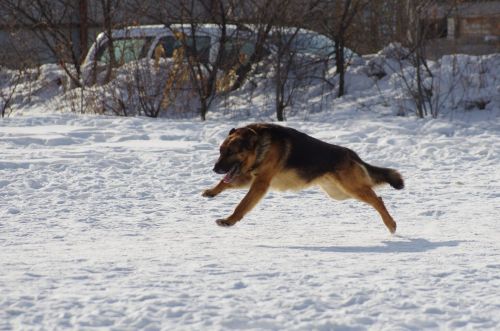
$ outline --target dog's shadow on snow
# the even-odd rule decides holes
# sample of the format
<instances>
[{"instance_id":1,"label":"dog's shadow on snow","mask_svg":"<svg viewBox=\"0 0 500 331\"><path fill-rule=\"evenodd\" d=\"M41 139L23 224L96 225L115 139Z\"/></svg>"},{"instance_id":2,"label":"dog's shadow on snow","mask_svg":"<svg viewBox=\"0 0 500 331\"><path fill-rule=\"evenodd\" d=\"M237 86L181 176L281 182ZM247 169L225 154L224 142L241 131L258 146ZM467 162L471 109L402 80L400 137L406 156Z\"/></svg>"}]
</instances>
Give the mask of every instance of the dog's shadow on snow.
<instances>
[{"instance_id":1,"label":"dog's shadow on snow","mask_svg":"<svg viewBox=\"0 0 500 331\"><path fill-rule=\"evenodd\" d=\"M395 236L396 238L404 240L386 241L382 241L382 245L366 246L293 246L277 247L261 245L258 247L267 248L286 248L299 250L325 252L346 253L418 253L430 251L442 247L454 247L463 242L458 240L433 242L422 238L408 238L401 236Z\"/></svg>"}]
</instances>

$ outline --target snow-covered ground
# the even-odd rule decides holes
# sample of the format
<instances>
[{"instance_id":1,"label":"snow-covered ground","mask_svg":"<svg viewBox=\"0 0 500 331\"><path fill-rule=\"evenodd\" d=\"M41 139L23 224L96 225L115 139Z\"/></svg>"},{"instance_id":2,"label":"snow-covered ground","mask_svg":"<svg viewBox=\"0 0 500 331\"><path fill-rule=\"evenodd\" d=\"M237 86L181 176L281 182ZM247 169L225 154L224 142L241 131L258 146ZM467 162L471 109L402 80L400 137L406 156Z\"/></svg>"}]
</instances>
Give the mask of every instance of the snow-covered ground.
<instances>
[{"instance_id":1,"label":"snow-covered ground","mask_svg":"<svg viewBox=\"0 0 500 331\"><path fill-rule=\"evenodd\" d=\"M214 101L206 122L190 119L159 119L77 115L79 102L85 95L75 90L65 93L63 72L56 64L19 74L0 67L0 102L15 91L5 118L0 123L0 330L110 329L115 330L392 330L455 329L500 330L500 54L480 57L459 55L428 63L433 75L424 78L432 107L439 110L438 119L416 119L408 85L414 80L415 70L398 55L400 48L393 45L372 56L355 59L346 74L346 96L337 100L335 90L313 82L298 89L285 124L329 142L350 147L369 163L398 169L404 175L407 187L400 192L387 187L378 190L398 224L397 234L390 235L374 209L357 201L333 201L318 189L280 193L270 192L256 208L233 228L216 227L215 219L229 215L246 191L225 192L212 200L201 197L201 192L221 179L212 170L219 145L231 128L274 117L274 102L269 73L264 72L230 96ZM326 77L335 86L335 71L329 70ZM132 112L136 106L131 98L125 104Z\"/></svg>"},{"instance_id":2,"label":"snow-covered ground","mask_svg":"<svg viewBox=\"0 0 500 331\"><path fill-rule=\"evenodd\" d=\"M202 198L200 193L220 178L211 171L219 144L230 128L247 122L121 118L64 114L36 114L5 118L0 123L0 330L106 329L121 330L218 330L241 329L266 330L389 330L458 329L496 330L500 329L500 123L497 116L484 121L414 119L353 110L311 115L306 122L296 118L285 123L314 136L355 150L369 163L400 169L406 180L406 188L399 192L388 187L378 190L399 225L397 235L390 235L374 210L358 201L332 201L317 189L294 193L271 193L241 222L231 228L217 227L214 220L231 212L245 191L226 192L214 199Z\"/></svg>"}]
</instances>

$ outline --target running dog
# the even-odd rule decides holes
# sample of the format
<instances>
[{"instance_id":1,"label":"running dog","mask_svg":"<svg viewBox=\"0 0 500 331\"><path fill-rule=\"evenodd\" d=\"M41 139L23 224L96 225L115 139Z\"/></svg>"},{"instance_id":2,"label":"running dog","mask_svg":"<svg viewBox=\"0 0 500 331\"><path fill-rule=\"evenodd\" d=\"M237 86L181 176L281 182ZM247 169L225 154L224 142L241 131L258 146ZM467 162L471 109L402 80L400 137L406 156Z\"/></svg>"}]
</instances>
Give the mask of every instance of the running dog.
<instances>
[{"instance_id":1,"label":"running dog","mask_svg":"<svg viewBox=\"0 0 500 331\"><path fill-rule=\"evenodd\" d=\"M324 142L294 129L272 124L251 124L244 127L230 130L229 134L220 147L220 155L213 169L218 174L224 174L223 178L215 187L205 190L202 195L206 197L214 197L226 189L250 187L249 191L229 217L217 220L216 223L221 226L231 226L242 219L256 205L269 189L284 190L299 190L312 186L319 186L331 197L338 200L353 198L369 204L377 210L390 233L396 232L396 224L386 208L382 199L373 191L373 187L387 183L397 190L404 188L404 182L400 173L393 169L378 167L365 163L353 150Z\"/></svg>"}]
</instances>

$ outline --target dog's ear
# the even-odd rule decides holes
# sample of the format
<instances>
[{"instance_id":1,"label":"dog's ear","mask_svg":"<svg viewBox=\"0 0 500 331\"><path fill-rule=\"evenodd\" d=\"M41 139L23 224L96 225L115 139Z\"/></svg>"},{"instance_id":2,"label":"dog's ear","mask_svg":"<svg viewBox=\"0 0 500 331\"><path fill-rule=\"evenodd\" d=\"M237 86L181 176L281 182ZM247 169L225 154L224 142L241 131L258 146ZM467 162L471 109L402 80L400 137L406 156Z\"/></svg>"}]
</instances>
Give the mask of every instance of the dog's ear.
<instances>
[{"instance_id":1,"label":"dog's ear","mask_svg":"<svg viewBox=\"0 0 500 331\"><path fill-rule=\"evenodd\" d=\"M233 128L229 131L229 135L233 134L236 130L237 129Z\"/></svg>"},{"instance_id":2,"label":"dog's ear","mask_svg":"<svg viewBox=\"0 0 500 331\"><path fill-rule=\"evenodd\" d=\"M244 130L244 136L245 138L244 143L244 147L251 150L252 149L254 149L257 143L258 139L258 135L256 131L250 128L246 128L245 132Z\"/></svg>"}]
</instances>

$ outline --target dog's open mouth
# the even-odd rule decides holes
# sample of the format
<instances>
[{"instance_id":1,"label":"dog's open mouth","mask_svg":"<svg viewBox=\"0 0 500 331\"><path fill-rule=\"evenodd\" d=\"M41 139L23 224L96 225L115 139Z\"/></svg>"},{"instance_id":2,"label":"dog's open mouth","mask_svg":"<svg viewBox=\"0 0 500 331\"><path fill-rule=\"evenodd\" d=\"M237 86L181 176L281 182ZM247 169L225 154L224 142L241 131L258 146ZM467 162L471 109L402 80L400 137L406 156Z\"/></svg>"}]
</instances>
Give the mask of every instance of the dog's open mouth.
<instances>
[{"instance_id":1,"label":"dog's open mouth","mask_svg":"<svg viewBox=\"0 0 500 331\"><path fill-rule=\"evenodd\" d=\"M223 179L224 182L227 183L231 183L239 173L240 166L239 164L235 164L225 175Z\"/></svg>"}]
</instances>

